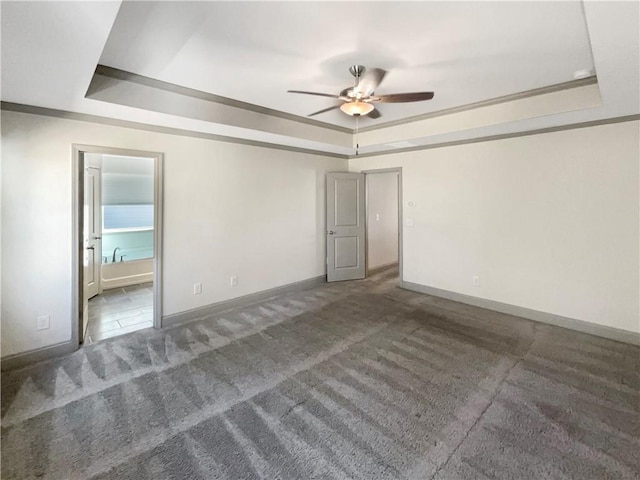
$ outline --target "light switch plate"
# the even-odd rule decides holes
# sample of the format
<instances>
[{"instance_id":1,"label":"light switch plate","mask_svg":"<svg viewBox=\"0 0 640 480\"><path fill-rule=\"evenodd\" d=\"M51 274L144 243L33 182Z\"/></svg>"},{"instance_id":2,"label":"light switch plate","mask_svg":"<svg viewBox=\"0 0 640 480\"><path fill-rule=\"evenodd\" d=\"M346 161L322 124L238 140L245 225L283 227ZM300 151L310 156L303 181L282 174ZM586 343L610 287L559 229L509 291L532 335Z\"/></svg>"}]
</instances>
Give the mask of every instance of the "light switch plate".
<instances>
[{"instance_id":1,"label":"light switch plate","mask_svg":"<svg viewBox=\"0 0 640 480\"><path fill-rule=\"evenodd\" d=\"M48 315L44 315L42 316L38 316L36 322L36 329L39 330L45 330L50 328L50 316Z\"/></svg>"}]
</instances>

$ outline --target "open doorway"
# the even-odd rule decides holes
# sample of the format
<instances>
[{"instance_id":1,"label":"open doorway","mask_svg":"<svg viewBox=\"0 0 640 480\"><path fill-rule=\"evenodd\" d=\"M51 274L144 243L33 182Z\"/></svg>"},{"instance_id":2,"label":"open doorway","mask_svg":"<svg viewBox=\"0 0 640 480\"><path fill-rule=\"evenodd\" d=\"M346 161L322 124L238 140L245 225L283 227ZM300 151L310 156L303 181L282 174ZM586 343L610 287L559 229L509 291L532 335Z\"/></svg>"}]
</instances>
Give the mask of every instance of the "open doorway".
<instances>
[{"instance_id":1,"label":"open doorway","mask_svg":"<svg viewBox=\"0 0 640 480\"><path fill-rule=\"evenodd\" d=\"M390 280L397 281L401 278L400 274L401 240L401 194L400 169L365 170L366 212L366 260L367 276L383 272Z\"/></svg>"},{"instance_id":2,"label":"open doorway","mask_svg":"<svg viewBox=\"0 0 640 480\"><path fill-rule=\"evenodd\" d=\"M399 285L402 281L402 172L401 168L394 168L359 172L328 172L327 177L327 189L326 228L327 254L326 261L328 282L364 279L369 275L385 271L385 277Z\"/></svg>"},{"instance_id":3,"label":"open doorway","mask_svg":"<svg viewBox=\"0 0 640 480\"><path fill-rule=\"evenodd\" d=\"M77 314L73 333L79 344L90 343L149 327L161 328L161 284L162 154L100 147L74 146L75 199L74 222L77 249L74 253L75 306Z\"/></svg>"}]
</instances>

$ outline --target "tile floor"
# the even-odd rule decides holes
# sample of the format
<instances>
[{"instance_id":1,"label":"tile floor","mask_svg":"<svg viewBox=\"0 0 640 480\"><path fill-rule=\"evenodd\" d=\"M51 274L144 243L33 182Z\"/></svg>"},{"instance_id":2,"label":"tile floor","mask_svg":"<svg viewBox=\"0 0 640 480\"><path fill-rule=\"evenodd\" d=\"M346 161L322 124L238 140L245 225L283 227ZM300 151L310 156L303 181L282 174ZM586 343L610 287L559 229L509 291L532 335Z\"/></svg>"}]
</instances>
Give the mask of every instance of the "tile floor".
<instances>
[{"instance_id":1,"label":"tile floor","mask_svg":"<svg viewBox=\"0 0 640 480\"><path fill-rule=\"evenodd\" d=\"M107 290L101 294L89 300L89 322L86 343L93 343L108 338L150 327L153 325L153 283L145 283L137 285Z\"/></svg>"}]
</instances>

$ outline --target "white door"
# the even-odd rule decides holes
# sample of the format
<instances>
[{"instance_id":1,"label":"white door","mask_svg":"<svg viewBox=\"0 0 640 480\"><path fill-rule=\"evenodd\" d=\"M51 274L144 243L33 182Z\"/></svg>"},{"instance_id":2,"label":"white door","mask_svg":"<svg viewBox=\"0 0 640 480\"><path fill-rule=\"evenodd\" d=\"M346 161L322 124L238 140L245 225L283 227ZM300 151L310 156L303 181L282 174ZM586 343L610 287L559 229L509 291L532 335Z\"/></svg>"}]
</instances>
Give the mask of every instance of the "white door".
<instances>
[{"instance_id":1,"label":"white door","mask_svg":"<svg viewBox=\"0 0 640 480\"><path fill-rule=\"evenodd\" d=\"M102 241L101 234L102 230L101 207L101 169L97 166L86 166L84 178L84 196L83 221L84 225L83 240L84 249L83 274L84 279L83 292L83 323L80 336L82 341L88 325L88 300L101 292L100 284L102 256Z\"/></svg>"},{"instance_id":2,"label":"white door","mask_svg":"<svg viewBox=\"0 0 640 480\"><path fill-rule=\"evenodd\" d=\"M327 173L327 282L365 278L365 191L364 174L358 173Z\"/></svg>"}]
</instances>

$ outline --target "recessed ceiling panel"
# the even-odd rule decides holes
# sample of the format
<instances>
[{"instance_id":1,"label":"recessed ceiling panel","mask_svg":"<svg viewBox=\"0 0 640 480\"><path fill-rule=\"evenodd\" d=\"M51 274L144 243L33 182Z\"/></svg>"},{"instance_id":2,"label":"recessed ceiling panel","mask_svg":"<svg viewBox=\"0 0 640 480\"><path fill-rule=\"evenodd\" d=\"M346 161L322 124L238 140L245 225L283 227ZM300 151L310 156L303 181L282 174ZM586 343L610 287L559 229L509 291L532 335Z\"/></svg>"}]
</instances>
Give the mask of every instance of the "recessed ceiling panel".
<instances>
[{"instance_id":1,"label":"recessed ceiling panel","mask_svg":"<svg viewBox=\"0 0 640 480\"><path fill-rule=\"evenodd\" d=\"M427 90L436 92L434 99L426 102L378 105L383 117L377 119L361 118L360 126L373 125L464 105L572 80L574 71L594 69L582 6L579 1L561 2L123 2L100 60L101 64L182 86L301 116L336 104L335 99L286 93L288 89L307 90L337 94L354 82L347 68L355 63L387 70L388 74L376 91L379 95ZM336 109L313 117L318 120L352 128L355 120Z\"/></svg>"}]
</instances>

